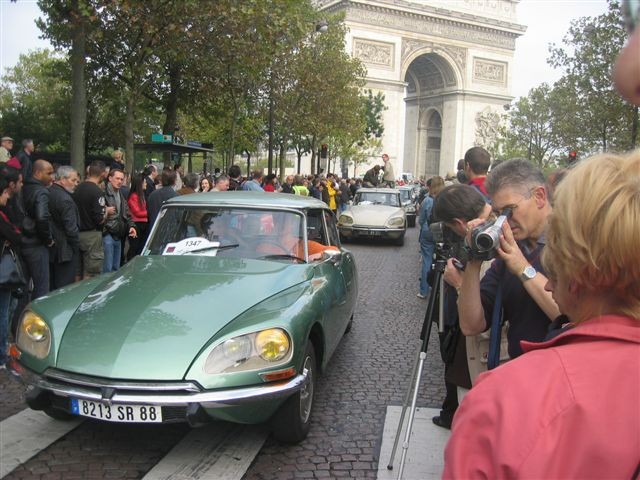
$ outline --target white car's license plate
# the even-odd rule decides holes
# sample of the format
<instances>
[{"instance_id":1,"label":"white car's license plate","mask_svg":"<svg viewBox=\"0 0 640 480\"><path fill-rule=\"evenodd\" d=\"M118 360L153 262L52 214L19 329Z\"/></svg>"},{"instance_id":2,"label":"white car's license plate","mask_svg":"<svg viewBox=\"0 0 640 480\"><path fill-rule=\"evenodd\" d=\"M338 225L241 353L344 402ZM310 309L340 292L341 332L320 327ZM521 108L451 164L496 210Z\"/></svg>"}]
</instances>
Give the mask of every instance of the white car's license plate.
<instances>
[{"instance_id":1,"label":"white car's license plate","mask_svg":"<svg viewBox=\"0 0 640 480\"><path fill-rule=\"evenodd\" d=\"M78 415L89 417L112 422L147 423L155 423L162 422L162 411L160 406L134 405L109 405L82 399L71 399L71 413Z\"/></svg>"}]
</instances>

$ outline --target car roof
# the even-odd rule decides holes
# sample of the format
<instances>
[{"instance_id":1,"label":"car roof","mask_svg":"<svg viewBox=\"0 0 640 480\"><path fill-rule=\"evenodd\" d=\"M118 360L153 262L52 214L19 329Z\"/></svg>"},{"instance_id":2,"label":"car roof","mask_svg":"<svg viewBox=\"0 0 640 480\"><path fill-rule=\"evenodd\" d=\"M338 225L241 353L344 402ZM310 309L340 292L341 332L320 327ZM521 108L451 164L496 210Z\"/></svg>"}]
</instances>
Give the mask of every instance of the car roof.
<instances>
[{"instance_id":1,"label":"car roof","mask_svg":"<svg viewBox=\"0 0 640 480\"><path fill-rule=\"evenodd\" d=\"M399 193L399 189L385 188L372 188L364 187L357 190L357 193L362 192L385 193Z\"/></svg>"},{"instance_id":2,"label":"car roof","mask_svg":"<svg viewBox=\"0 0 640 480\"><path fill-rule=\"evenodd\" d=\"M206 192L183 195L179 195L168 200L164 205L191 204L222 205L272 207L301 209L318 208L328 209L329 207L324 202L313 197L307 197L298 195L268 192L246 191L227 191L225 192Z\"/></svg>"}]
</instances>

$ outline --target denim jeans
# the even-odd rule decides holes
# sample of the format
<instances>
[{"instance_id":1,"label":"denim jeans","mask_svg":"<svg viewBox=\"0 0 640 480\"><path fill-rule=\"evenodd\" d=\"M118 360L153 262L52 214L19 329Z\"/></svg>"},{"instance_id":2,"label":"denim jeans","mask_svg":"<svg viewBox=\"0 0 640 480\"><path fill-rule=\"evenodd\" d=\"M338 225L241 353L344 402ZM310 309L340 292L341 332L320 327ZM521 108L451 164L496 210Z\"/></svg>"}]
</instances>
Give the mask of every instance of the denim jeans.
<instances>
[{"instance_id":1,"label":"denim jeans","mask_svg":"<svg viewBox=\"0 0 640 480\"><path fill-rule=\"evenodd\" d=\"M429 294L430 288L427 282L428 275L431 269L433 256L435 248L435 243L431 232L426 222L425 223L421 230L419 238L420 248L422 259L422 267L420 281L420 294L426 296Z\"/></svg>"},{"instance_id":2,"label":"denim jeans","mask_svg":"<svg viewBox=\"0 0 640 480\"><path fill-rule=\"evenodd\" d=\"M109 234L103 236L104 256L103 273L117 271L120 267L122 243L120 239Z\"/></svg>"},{"instance_id":3,"label":"denim jeans","mask_svg":"<svg viewBox=\"0 0 640 480\"><path fill-rule=\"evenodd\" d=\"M8 343L9 323L11 316L11 314L17 302L17 300L12 295L10 290L4 290L0 290L0 365L4 365L7 361Z\"/></svg>"},{"instance_id":4,"label":"denim jeans","mask_svg":"<svg viewBox=\"0 0 640 480\"><path fill-rule=\"evenodd\" d=\"M48 294L50 290L50 274L49 253L48 248L43 245L36 246L23 246L21 252L24 263L27 267L30 278L33 280L33 290L31 294L31 301Z\"/></svg>"}]
</instances>

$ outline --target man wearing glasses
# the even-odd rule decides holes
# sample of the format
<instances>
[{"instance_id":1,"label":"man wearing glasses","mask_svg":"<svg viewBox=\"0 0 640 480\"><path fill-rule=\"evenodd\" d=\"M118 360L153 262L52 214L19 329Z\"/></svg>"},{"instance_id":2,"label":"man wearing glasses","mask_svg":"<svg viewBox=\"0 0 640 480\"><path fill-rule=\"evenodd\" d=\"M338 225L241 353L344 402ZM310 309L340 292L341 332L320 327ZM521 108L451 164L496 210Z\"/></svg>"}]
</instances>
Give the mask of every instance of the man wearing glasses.
<instances>
[{"instance_id":1,"label":"man wearing glasses","mask_svg":"<svg viewBox=\"0 0 640 480\"><path fill-rule=\"evenodd\" d=\"M543 174L525 159L515 159L500 164L489 173L485 185L492 200L492 209L497 216L507 208L511 210L511 216L503 229L497 259L480 281L481 260L469 260L463 275L462 286L459 291L458 306L461 331L467 336L479 334L490 327L495 308L501 309L503 321L509 322L508 338L509 356L513 359L522 353L520 340L541 341L545 339L550 322L561 314L550 293L544 289L547 280L540 262L540 256L545 243L544 232L552 209ZM480 218L467 223L467 233L483 222Z\"/></svg>"}]
</instances>

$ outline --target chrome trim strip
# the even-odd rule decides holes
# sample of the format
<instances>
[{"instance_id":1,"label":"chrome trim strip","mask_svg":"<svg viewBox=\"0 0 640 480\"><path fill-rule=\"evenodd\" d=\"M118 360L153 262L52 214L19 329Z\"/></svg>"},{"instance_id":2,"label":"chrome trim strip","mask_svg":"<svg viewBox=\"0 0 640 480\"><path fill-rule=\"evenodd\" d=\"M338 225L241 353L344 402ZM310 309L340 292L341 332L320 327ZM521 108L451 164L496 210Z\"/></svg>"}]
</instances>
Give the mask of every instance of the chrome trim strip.
<instances>
[{"instance_id":1,"label":"chrome trim strip","mask_svg":"<svg viewBox=\"0 0 640 480\"><path fill-rule=\"evenodd\" d=\"M91 377L62 371L55 369L47 369L44 373L44 377L68 383L85 386L90 386L96 388L109 388L125 390L159 391L184 391L197 392L201 391L197 384L190 382L137 382L115 381L98 377Z\"/></svg>"},{"instance_id":2,"label":"chrome trim strip","mask_svg":"<svg viewBox=\"0 0 640 480\"><path fill-rule=\"evenodd\" d=\"M374 227L352 226L340 226L339 229L347 231L353 231L357 232L362 231L366 232L371 231L376 231L392 233L402 232L405 231L405 228L386 228Z\"/></svg>"},{"instance_id":3,"label":"chrome trim strip","mask_svg":"<svg viewBox=\"0 0 640 480\"><path fill-rule=\"evenodd\" d=\"M287 397L295 393L306 385L308 380L306 370L300 374L287 381L270 383L261 385L232 389L200 392L191 394L167 393L160 392L156 394L143 392L139 393L120 393L116 392L110 400L110 405L125 404L137 404L167 406L183 406L191 404L200 404L205 408L215 408L233 405L238 405L271 399ZM7 367L12 375L24 383L56 394L61 396L77 398L100 402L104 401L101 392L92 391L82 386L75 386L58 383L52 379L48 379L29 370L22 365L18 367L22 372L17 371L14 361L9 361Z\"/></svg>"}]
</instances>

